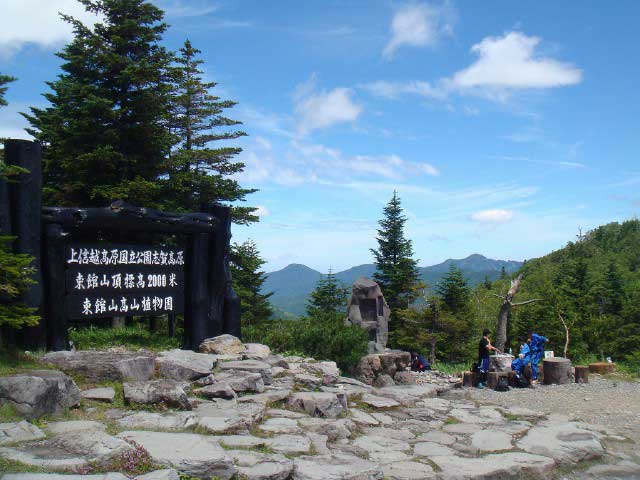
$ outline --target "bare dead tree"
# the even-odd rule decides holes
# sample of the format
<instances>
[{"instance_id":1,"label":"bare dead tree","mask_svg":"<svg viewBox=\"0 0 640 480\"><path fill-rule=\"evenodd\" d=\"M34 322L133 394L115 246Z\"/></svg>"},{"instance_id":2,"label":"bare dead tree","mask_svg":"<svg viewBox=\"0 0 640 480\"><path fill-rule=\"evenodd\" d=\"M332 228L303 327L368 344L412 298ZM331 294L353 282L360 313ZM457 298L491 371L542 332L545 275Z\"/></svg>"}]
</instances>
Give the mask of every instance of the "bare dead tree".
<instances>
[{"instance_id":1,"label":"bare dead tree","mask_svg":"<svg viewBox=\"0 0 640 480\"><path fill-rule=\"evenodd\" d=\"M558 316L564 327L565 328L566 336L565 344L564 349L564 357L567 358L568 346L569 346L570 338L569 329L564 319L562 314L558 313Z\"/></svg>"},{"instance_id":2,"label":"bare dead tree","mask_svg":"<svg viewBox=\"0 0 640 480\"><path fill-rule=\"evenodd\" d=\"M506 343L508 318L511 308L533 303L543 299L532 299L521 302L512 302L520 287L523 276L521 272L515 279L511 280L511 284L507 293L504 295L493 294L504 301L503 302L500 308L498 318L496 338L496 347L502 352Z\"/></svg>"}]
</instances>

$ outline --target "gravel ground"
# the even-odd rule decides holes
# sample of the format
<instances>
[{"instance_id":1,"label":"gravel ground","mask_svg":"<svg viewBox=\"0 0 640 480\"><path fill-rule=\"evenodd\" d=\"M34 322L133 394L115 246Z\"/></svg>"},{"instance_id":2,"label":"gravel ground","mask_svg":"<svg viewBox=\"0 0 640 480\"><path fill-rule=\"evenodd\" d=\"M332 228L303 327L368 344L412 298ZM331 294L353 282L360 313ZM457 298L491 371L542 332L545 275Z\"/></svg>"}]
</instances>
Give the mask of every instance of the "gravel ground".
<instances>
[{"instance_id":1,"label":"gravel ground","mask_svg":"<svg viewBox=\"0 0 640 480\"><path fill-rule=\"evenodd\" d=\"M471 398L481 402L485 401L505 406L517 406L548 413L557 413L597 426L603 426L608 430L616 432L640 443L640 381L619 380L591 374L588 384L550 385L538 385L532 388L518 389L511 388L507 393L486 389L467 389Z\"/></svg>"}]
</instances>

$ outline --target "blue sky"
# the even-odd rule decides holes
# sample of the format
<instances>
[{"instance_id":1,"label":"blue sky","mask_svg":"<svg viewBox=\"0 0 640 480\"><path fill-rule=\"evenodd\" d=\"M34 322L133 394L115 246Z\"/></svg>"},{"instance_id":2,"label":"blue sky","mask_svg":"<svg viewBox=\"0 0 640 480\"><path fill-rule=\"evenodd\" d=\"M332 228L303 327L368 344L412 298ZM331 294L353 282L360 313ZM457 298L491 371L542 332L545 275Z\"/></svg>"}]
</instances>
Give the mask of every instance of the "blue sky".
<instances>
[{"instance_id":1,"label":"blue sky","mask_svg":"<svg viewBox=\"0 0 640 480\"><path fill-rule=\"evenodd\" d=\"M399 193L408 216L407 231L422 266L478 253L494 258L523 260L560 248L578 233L607 222L635 217L640 210L640 120L640 63L638 57L640 3L630 0L614 2L493 1L412 2L347 0L297 2L165 0L156 3L167 11L167 46L177 49L186 38L203 51L207 78L219 82L218 95L240 102L230 115L243 121L249 135L242 143L246 172L239 177L244 185L261 189L248 202L260 207L261 223L247 227L234 227L234 241L254 238L272 271L295 261L326 272L370 262L377 220L395 188ZM69 39L68 27L54 17L57 10L89 19L74 0L0 0L0 71L20 77L7 94L11 105L0 111L0 135L25 137L19 111L43 102L44 82L56 76L59 62L53 54Z\"/></svg>"}]
</instances>

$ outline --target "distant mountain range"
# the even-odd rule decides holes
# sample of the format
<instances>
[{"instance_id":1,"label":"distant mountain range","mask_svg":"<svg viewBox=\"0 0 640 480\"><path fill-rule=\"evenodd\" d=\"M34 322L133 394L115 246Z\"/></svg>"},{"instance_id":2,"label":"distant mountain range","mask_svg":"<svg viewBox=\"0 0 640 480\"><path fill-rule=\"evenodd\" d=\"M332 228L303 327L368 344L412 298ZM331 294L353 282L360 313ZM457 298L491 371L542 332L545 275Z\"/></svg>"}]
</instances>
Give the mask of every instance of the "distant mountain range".
<instances>
[{"instance_id":1,"label":"distant mountain range","mask_svg":"<svg viewBox=\"0 0 640 480\"><path fill-rule=\"evenodd\" d=\"M323 274L302 264L291 264L281 270L268 273L263 291L274 293L270 299L277 317L293 317L304 315L307 299ZM499 276L503 266L508 274L516 271L522 266L522 262L489 259L479 254L474 254L462 259L449 259L439 264L426 267L419 267L420 274L423 281L429 285L434 286L439 282L453 264L459 268L472 286L482 282L487 275L490 280L496 280ZM376 269L374 264L364 264L336 273L336 278L347 286L352 285L355 280L362 276L371 278Z\"/></svg>"}]
</instances>

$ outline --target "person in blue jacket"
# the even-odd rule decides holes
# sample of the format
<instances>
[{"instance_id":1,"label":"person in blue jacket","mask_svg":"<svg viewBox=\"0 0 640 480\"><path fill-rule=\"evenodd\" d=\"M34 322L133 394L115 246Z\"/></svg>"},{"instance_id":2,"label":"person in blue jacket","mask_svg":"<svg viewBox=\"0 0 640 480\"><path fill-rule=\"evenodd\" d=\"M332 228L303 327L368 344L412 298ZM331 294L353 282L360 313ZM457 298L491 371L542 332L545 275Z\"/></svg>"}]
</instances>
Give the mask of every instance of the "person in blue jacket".
<instances>
[{"instance_id":1,"label":"person in blue jacket","mask_svg":"<svg viewBox=\"0 0 640 480\"><path fill-rule=\"evenodd\" d=\"M522 376L524 367L531 361L531 351L529 343L525 337L519 337L519 341L521 345L519 355L513 361L511 365L512 370L516 372L520 376Z\"/></svg>"},{"instance_id":2,"label":"person in blue jacket","mask_svg":"<svg viewBox=\"0 0 640 480\"><path fill-rule=\"evenodd\" d=\"M538 365L544 354L545 344L550 341L548 338L538 334L531 332L530 337L531 362L532 378L533 382L537 382L538 374Z\"/></svg>"}]
</instances>

